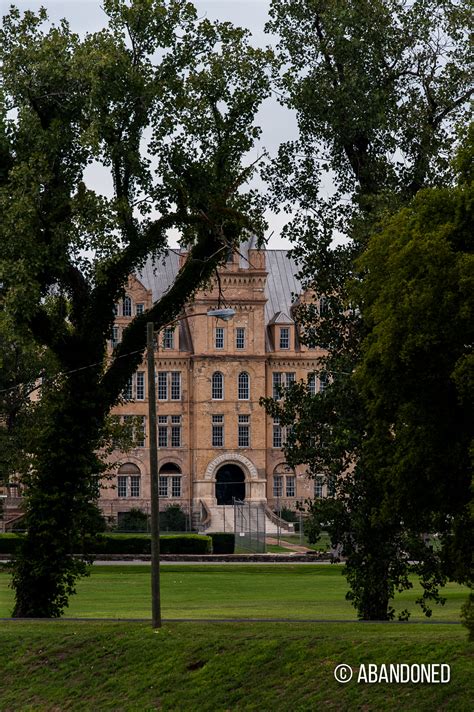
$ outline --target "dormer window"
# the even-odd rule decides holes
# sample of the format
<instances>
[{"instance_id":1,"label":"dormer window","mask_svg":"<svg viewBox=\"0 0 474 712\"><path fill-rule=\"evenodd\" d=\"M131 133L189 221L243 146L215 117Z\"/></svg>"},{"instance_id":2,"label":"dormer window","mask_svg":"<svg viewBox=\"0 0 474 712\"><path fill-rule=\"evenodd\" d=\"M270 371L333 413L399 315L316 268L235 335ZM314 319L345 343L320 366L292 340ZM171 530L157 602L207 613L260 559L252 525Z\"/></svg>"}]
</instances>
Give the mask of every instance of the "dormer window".
<instances>
[{"instance_id":1,"label":"dormer window","mask_svg":"<svg viewBox=\"0 0 474 712\"><path fill-rule=\"evenodd\" d=\"M168 350L172 350L174 347L174 328L168 327L170 328L165 328L163 335L163 348Z\"/></svg>"},{"instance_id":2,"label":"dormer window","mask_svg":"<svg viewBox=\"0 0 474 712\"><path fill-rule=\"evenodd\" d=\"M288 327L280 327L279 346L280 349L289 349L290 345L290 328Z\"/></svg>"}]
</instances>

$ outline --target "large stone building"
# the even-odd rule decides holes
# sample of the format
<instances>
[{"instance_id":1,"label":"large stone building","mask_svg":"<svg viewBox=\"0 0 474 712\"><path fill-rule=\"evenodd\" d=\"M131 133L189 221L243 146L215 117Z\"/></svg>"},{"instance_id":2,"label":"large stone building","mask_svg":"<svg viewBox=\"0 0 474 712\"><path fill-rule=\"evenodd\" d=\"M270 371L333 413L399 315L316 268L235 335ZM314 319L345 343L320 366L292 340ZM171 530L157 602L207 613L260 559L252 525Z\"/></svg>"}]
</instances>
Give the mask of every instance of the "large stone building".
<instances>
[{"instance_id":1,"label":"large stone building","mask_svg":"<svg viewBox=\"0 0 474 712\"><path fill-rule=\"evenodd\" d=\"M315 390L321 386L317 376L310 375L318 368L319 349L309 349L300 343L292 314L292 302L302 289L295 276L297 267L282 250L256 250L250 243L242 254L234 256L219 272L219 279L210 288L198 292L182 318L158 336L156 354L156 384L161 508L177 503L193 516L194 524L203 523L211 530L225 527L225 506L237 499L265 504L270 511L283 507L294 508L297 502L315 495L315 483L306 477L304 466L294 471L286 466L282 447L285 437L284 428L265 413L259 401L262 396L278 395L278 387L300 379L309 380ZM125 401L115 409L120 417L141 416L144 436L130 453L115 453L113 476L103 487L100 503L104 516L115 518L134 507L150 511L150 479L149 474L147 376L145 362L133 376L124 395ZM113 341L119 340L122 330L134 315L146 309L164 293L173 280L185 255L170 252L165 261L146 265L140 274L130 277L124 300L118 305ZM223 305L236 311L233 320L225 322L206 315L207 311Z\"/></svg>"}]
</instances>

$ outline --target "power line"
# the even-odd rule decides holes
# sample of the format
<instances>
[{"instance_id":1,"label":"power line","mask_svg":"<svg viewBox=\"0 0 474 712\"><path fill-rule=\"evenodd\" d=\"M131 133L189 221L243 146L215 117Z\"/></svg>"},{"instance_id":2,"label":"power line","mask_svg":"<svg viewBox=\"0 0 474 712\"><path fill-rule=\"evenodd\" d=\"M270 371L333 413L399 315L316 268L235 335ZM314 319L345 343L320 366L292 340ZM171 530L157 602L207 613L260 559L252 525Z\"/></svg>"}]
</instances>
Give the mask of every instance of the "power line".
<instances>
[{"instance_id":1,"label":"power line","mask_svg":"<svg viewBox=\"0 0 474 712\"><path fill-rule=\"evenodd\" d=\"M53 376L42 381L39 385L32 389L29 393L33 392L47 383L53 382L62 376L66 376L91 368L98 366L103 365L103 360L98 362L92 363L78 368L59 372ZM28 382L23 382L6 389L0 389L0 393L6 393L11 392L28 385ZM113 361L133 355L144 352L145 346L142 348L116 357L110 360Z\"/></svg>"}]
</instances>

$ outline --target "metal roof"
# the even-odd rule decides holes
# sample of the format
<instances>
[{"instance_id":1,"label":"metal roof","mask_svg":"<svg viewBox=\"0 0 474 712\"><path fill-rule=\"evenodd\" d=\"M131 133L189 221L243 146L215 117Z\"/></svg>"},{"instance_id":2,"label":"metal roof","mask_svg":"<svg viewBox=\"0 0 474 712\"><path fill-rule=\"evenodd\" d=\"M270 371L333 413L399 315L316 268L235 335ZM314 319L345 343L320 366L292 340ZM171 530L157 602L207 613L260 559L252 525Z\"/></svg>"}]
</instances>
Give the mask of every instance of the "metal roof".
<instances>
[{"instance_id":1,"label":"metal roof","mask_svg":"<svg viewBox=\"0 0 474 712\"><path fill-rule=\"evenodd\" d=\"M298 271L297 263L288 257L287 251L283 250L265 249L267 278L265 292L267 299L265 307L265 316L267 326L278 313L291 314L291 306L294 300L292 295L297 295L302 291L301 284L295 275ZM147 289L151 289L153 301L160 299L166 292L173 282L177 274L179 266L179 255L177 251L169 251L166 256L158 258L153 264L151 258L137 275L138 278ZM245 269L247 260L248 246L246 250L242 249L242 256L240 260L240 266Z\"/></svg>"}]
</instances>

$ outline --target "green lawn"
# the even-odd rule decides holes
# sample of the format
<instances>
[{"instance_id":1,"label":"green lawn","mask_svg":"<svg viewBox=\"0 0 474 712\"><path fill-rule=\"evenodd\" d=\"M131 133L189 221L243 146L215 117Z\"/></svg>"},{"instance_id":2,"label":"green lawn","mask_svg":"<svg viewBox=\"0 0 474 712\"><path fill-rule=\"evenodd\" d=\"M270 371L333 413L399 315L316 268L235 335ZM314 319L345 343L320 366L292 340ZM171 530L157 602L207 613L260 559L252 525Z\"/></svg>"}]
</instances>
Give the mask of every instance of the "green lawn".
<instances>
[{"instance_id":1,"label":"green lawn","mask_svg":"<svg viewBox=\"0 0 474 712\"><path fill-rule=\"evenodd\" d=\"M339 566L325 565L176 565L162 566L162 597L164 618L236 618L241 617L260 618L311 618L331 620L356 618L354 609L345 599L347 585ZM79 581L77 595L71 598L67 616L85 618L148 618L150 614L150 568L146 565L134 566L92 566L91 576ZM436 607L433 618L437 620L458 620L460 607L466 597L466 589L456 584L446 586L447 604L443 607ZM5 571L0 576L0 617L9 616L12 607L13 593L8 587L9 577ZM423 619L422 614L414 604L421 588L416 584L414 589L397 597L399 610L408 607L413 610L413 619Z\"/></svg>"},{"instance_id":2,"label":"green lawn","mask_svg":"<svg viewBox=\"0 0 474 712\"><path fill-rule=\"evenodd\" d=\"M0 625L0 708L3 712L102 711L141 712L147 710L217 712L241 710L312 712L316 710L348 710L430 712L437 710L471 711L470 684L472 646L466 642L466 631L460 626L443 625L323 624L284 623L272 624L206 623L174 623L154 633L148 624L117 622L96 623L88 622L53 621L49 622L8 622ZM357 669L364 663L450 663L452 681L447 684L356 684ZM355 678L347 684L336 683L332 673L339 663L349 663L355 670Z\"/></svg>"}]
</instances>

